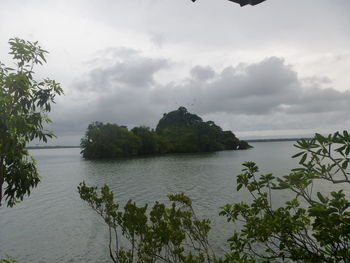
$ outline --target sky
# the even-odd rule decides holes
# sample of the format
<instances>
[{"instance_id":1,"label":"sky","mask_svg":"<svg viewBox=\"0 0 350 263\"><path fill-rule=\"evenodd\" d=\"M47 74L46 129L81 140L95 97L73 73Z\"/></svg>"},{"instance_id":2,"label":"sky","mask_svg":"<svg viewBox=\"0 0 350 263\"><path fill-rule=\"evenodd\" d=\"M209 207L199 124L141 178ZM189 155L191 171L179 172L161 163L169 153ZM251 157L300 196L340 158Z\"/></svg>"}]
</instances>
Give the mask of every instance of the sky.
<instances>
[{"instance_id":1,"label":"sky","mask_svg":"<svg viewBox=\"0 0 350 263\"><path fill-rule=\"evenodd\" d=\"M42 47L50 52L47 57L48 64L34 69L37 79L49 77L60 83L66 95L57 98L50 115L53 122L49 127L59 137L50 143L56 145L78 145L88 125L94 121L110 122L131 127L145 125L154 128L163 114L182 106L206 120L211 120L226 130L231 130L241 139L309 136L316 132L325 134L350 128L350 0L267 0L259 5L242 7L227 0L198 0L194 3L189 0L47 0L0 0L0 61L9 66L13 63L8 53L9 49L8 40L13 37L39 42Z\"/></svg>"}]
</instances>

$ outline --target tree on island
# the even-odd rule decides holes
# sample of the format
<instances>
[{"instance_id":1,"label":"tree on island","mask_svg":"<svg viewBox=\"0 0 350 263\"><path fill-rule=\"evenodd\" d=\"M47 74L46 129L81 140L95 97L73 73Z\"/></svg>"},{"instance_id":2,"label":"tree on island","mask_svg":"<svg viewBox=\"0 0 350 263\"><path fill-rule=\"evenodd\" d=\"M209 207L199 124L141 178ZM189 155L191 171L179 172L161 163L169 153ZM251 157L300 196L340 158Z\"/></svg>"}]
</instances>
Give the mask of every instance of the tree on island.
<instances>
[{"instance_id":1,"label":"tree on island","mask_svg":"<svg viewBox=\"0 0 350 263\"><path fill-rule=\"evenodd\" d=\"M82 153L84 158L94 159L97 158L108 158L125 157L141 155L172 153L184 153L207 152L226 150L234 150L247 149L251 147L247 142L241 141L230 131L224 131L212 121L204 122L199 116L189 113L185 107L180 107L179 109L163 115L154 131L144 126L134 128L130 131L124 126L120 126L115 124L96 122L89 125L85 135L81 141Z\"/></svg>"},{"instance_id":2,"label":"tree on island","mask_svg":"<svg viewBox=\"0 0 350 263\"><path fill-rule=\"evenodd\" d=\"M194 124L203 122L203 120L198 116L194 114L189 113L185 107L181 106L176 110L168 113L164 113L162 118L160 119L156 129L157 132L160 133L165 129L168 129L173 127L182 126L189 126L194 125Z\"/></svg>"},{"instance_id":3,"label":"tree on island","mask_svg":"<svg viewBox=\"0 0 350 263\"><path fill-rule=\"evenodd\" d=\"M46 63L45 56L47 52L40 47L37 42L31 42L16 38L9 39L10 49L10 53L15 61L15 69L7 67L0 62L0 206L3 196L7 201L7 205L12 206L17 202L23 199L25 195L29 195L32 188L36 186L40 180L34 160L29 154L26 148L27 143L35 139L41 140L45 142L54 136L52 132L45 130L44 124L51 122L47 115L51 108L51 103L54 103L55 96L63 93L60 85L53 80L45 79L39 82L33 78L34 71L33 70L36 65ZM4 182L6 190L2 193Z\"/></svg>"},{"instance_id":4,"label":"tree on island","mask_svg":"<svg viewBox=\"0 0 350 263\"><path fill-rule=\"evenodd\" d=\"M115 124L109 124L111 123L104 124L100 122L94 122L88 126L87 132L81 142L82 152L84 157L88 156L90 158L110 158L137 155L140 144L139 138L130 131L124 126L119 126Z\"/></svg>"}]
</instances>

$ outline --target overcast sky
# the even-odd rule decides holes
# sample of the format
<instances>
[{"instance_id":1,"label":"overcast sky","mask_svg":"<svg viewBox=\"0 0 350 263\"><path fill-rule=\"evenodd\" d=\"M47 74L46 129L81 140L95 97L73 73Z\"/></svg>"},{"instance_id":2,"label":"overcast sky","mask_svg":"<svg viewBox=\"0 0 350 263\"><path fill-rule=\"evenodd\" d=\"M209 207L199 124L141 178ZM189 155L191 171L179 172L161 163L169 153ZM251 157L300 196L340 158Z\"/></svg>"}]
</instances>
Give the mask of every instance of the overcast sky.
<instances>
[{"instance_id":1,"label":"overcast sky","mask_svg":"<svg viewBox=\"0 0 350 263\"><path fill-rule=\"evenodd\" d=\"M18 37L33 41L38 40L42 47L49 51L48 64L36 70L38 77L50 77L61 83L66 95L59 98L50 115L53 121L52 128L60 138L52 144L78 144L88 124L94 121L110 122L131 127L141 125L154 127L164 113L184 106L191 112L199 115L205 120L212 120L225 129L231 130L241 138L288 137L309 135L315 132L326 133L350 128L350 0L268 0L259 5L242 7L226 0L199 0L195 3L189 0L76 0L64 1L0 0L0 60L11 66L11 60L8 54L8 38Z\"/></svg>"}]
</instances>

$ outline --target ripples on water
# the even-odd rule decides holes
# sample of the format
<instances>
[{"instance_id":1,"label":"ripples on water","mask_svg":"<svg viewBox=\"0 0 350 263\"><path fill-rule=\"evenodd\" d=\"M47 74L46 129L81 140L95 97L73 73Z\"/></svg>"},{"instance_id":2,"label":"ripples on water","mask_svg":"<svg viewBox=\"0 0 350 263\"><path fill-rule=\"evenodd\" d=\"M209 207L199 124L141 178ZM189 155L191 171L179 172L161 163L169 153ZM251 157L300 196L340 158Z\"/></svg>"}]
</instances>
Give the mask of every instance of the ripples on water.
<instances>
[{"instance_id":1,"label":"ripples on water","mask_svg":"<svg viewBox=\"0 0 350 263\"><path fill-rule=\"evenodd\" d=\"M285 175L296 163L290 158L295 151L292 146L293 142L266 142L253 144L253 149L242 151L230 151L200 154L168 155L164 156L98 161L87 161L82 159L79 153L80 149L51 149L31 150L32 155L37 159L40 173L42 180L38 187L32 191L32 195L21 203L12 208L0 207L0 257L9 253L21 263L28 262L52 263L57 262L110 262L107 248L108 234L102 220L78 197L77 186L83 179L87 184L101 186L107 183L115 194L122 205L131 198L140 204L151 203L157 200L166 201L168 193L184 192L192 198L198 216L210 218L212 221L211 242L220 254L226 248L225 241L232 233L235 226L226 223L224 218L218 216L220 206L229 202L236 202L250 198L244 193L235 193L235 175L240 173L242 162L251 160L256 161L263 172L273 172L277 175Z\"/></svg>"}]
</instances>

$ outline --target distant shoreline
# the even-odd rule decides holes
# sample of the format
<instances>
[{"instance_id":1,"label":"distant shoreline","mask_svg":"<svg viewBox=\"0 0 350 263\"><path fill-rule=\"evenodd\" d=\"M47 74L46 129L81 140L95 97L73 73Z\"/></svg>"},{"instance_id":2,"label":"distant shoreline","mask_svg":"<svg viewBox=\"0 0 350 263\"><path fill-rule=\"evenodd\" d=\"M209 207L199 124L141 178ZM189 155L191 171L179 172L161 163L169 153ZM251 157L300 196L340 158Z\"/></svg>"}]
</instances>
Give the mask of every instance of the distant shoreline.
<instances>
[{"instance_id":1,"label":"distant shoreline","mask_svg":"<svg viewBox=\"0 0 350 263\"><path fill-rule=\"evenodd\" d=\"M246 139L245 141L254 143L255 142L273 142L290 141L295 141L303 139L308 140L312 138L277 138L273 139L273 138L271 139ZM69 148L82 148L79 146L28 146L27 149L52 149Z\"/></svg>"},{"instance_id":2,"label":"distant shoreline","mask_svg":"<svg viewBox=\"0 0 350 263\"><path fill-rule=\"evenodd\" d=\"M272 142L289 141L296 141L304 139L306 140L310 140L312 138L274 138L276 139L273 138L269 139L247 139L244 141L251 142Z\"/></svg>"},{"instance_id":3,"label":"distant shoreline","mask_svg":"<svg viewBox=\"0 0 350 263\"><path fill-rule=\"evenodd\" d=\"M52 149L67 148L82 148L79 146L28 146L27 149Z\"/></svg>"}]
</instances>

